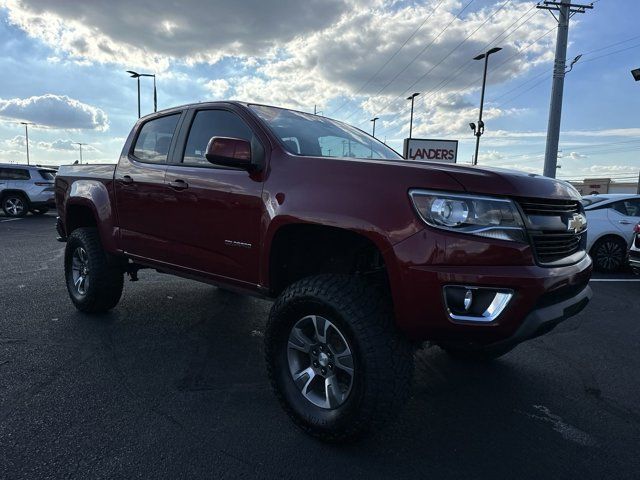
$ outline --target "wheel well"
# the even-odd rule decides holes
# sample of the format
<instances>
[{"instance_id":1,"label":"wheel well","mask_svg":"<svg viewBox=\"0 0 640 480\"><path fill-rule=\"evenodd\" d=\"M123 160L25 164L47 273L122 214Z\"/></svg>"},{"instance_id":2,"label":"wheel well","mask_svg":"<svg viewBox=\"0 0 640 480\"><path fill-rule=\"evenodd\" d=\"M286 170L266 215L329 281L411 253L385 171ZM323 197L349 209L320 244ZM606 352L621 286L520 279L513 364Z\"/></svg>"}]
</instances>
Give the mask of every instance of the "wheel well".
<instances>
[{"instance_id":1,"label":"wheel well","mask_svg":"<svg viewBox=\"0 0 640 480\"><path fill-rule=\"evenodd\" d=\"M374 243L363 235L344 229L317 225L297 224L283 227L277 232L272 242L269 266L270 290L273 295L277 295L293 282L312 275L332 273L364 274L381 281L386 281L386 271L382 254Z\"/></svg>"},{"instance_id":2,"label":"wheel well","mask_svg":"<svg viewBox=\"0 0 640 480\"><path fill-rule=\"evenodd\" d=\"M591 253L598 244L603 241L609 239L613 239L617 240L625 245L626 248L626 243L625 239L621 236L617 234L606 234L596 239L591 247L590 252Z\"/></svg>"},{"instance_id":3,"label":"wheel well","mask_svg":"<svg viewBox=\"0 0 640 480\"><path fill-rule=\"evenodd\" d=\"M11 189L12 190L4 190L0 195L0 200L4 200L5 197L12 194L18 194L24 198L25 198L28 203L30 202L28 195L24 192L19 190L15 190Z\"/></svg>"},{"instance_id":4,"label":"wheel well","mask_svg":"<svg viewBox=\"0 0 640 480\"><path fill-rule=\"evenodd\" d=\"M94 227L98 225L93 212L90 207L81 205L69 205L66 210L66 232L69 236L75 229L83 227Z\"/></svg>"}]
</instances>

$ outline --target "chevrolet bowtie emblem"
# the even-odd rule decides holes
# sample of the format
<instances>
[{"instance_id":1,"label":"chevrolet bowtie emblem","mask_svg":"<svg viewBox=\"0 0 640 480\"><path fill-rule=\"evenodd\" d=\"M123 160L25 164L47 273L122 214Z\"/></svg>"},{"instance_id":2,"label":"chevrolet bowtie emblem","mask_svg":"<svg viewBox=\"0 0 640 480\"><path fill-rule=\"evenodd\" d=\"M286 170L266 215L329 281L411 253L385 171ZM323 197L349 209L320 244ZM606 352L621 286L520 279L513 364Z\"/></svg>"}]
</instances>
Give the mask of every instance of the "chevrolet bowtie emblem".
<instances>
[{"instance_id":1,"label":"chevrolet bowtie emblem","mask_svg":"<svg viewBox=\"0 0 640 480\"><path fill-rule=\"evenodd\" d=\"M585 216L581 214L574 214L572 218L569 219L568 224L568 230L576 233L584 229L586 225L587 221Z\"/></svg>"}]
</instances>

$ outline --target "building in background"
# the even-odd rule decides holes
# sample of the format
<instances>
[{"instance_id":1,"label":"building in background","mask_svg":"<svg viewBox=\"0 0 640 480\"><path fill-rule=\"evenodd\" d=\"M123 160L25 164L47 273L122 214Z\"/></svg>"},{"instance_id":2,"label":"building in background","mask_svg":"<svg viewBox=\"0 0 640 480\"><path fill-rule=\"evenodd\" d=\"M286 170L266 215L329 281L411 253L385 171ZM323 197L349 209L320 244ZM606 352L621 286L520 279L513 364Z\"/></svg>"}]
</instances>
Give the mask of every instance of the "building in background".
<instances>
[{"instance_id":1,"label":"building in background","mask_svg":"<svg viewBox=\"0 0 640 480\"><path fill-rule=\"evenodd\" d=\"M614 181L610 178L592 178L590 179L586 179L581 182L571 182L572 185L579 191L581 195L598 194L614 194L618 193L623 194L631 194L640 193L640 186L638 181L632 182L618 182Z\"/></svg>"}]
</instances>

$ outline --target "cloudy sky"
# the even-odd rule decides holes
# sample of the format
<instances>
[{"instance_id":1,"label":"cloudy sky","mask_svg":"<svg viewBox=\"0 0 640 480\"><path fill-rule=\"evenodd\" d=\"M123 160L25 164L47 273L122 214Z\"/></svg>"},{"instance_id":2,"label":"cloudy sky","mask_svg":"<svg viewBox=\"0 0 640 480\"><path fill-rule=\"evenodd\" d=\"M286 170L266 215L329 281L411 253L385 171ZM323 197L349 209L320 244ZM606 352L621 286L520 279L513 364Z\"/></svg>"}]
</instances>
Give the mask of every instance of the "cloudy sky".
<instances>
[{"instance_id":1,"label":"cloudy sky","mask_svg":"<svg viewBox=\"0 0 640 480\"><path fill-rule=\"evenodd\" d=\"M414 137L460 139L459 162L470 162L474 139L467 124L476 119L483 63L470 59L494 45L504 49L491 58L484 116L487 129L481 143L480 164L515 167L541 173L548 111L556 24L549 13L535 9L535 3L519 0L434 0L410 1L352 0L283 0L276 1L140 0L0 0L0 161L25 162L25 137L20 121L36 122L30 129L31 160L46 164L70 163L78 158L76 142L86 142L84 159L94 162L115 162L123 142L137 116L135 81L124 70L157 73L159 108L206 100L234 99L286 106L308 111L318 110L369 131L373 115L380 118L375 134L399 150L408 130L409 104L404 98L417 91ZM609 176L622 180L637 175L640 164L640 83L635 83L629 71L640 66L640 3L635 0L597 0L592 11L572 17L568 58L584 54L566 79L561 141L561 177ZM144 114L153 110L151 79L142 79L142 108Z\"/></svg>"}]
</instances>

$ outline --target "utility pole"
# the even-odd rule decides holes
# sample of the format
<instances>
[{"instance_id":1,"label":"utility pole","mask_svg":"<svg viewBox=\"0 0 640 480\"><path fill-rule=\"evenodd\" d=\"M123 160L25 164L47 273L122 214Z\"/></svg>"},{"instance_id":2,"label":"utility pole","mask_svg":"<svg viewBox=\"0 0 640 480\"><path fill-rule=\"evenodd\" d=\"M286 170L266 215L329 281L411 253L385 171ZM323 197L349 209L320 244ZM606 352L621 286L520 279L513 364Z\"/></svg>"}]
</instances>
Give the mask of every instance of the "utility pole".
<instances>
[{"instance_id":1,"label":"utility pole","mask_svg":"<svg viewBox=\"0 0 640 480\"><path fill-rule=\"evenodd\" d=\"M73 142L79 146L80 164L82 164L82 146L84 145L88 145L85 143L77 142Z\"/></svg>"},{"instance_id":2,"label":"utility pole","mask_svg":"<svg viewBox=\"0 0 640 480\"><path fill-rule=\"evenodd\" d=\"M586 9L592 9L593 5L572 4L570 0L559 0L555 1L547 0L536 7L550 11L558 23L554 68L547 137L543 175L555 179L561 119L564 84L564 79L566 71L566 59L569 25L570 18L576 13L585 13ZM557 17L554 12L558 13Z\"/></svg>"},{"instance_id":3,"label":"utility pole","mask_svg":"<svg viewBox=\"0 0 640 480\"><path fill-rule=\"evenodd\" d=\"M30 163L29 151L29 147L28 126L31 125L35 125L35 123L31 122L20 122L21 124L25 126L25 130L26 148L27 165L31 164Z\"/></svg>"}]
</instances>

